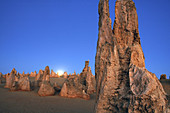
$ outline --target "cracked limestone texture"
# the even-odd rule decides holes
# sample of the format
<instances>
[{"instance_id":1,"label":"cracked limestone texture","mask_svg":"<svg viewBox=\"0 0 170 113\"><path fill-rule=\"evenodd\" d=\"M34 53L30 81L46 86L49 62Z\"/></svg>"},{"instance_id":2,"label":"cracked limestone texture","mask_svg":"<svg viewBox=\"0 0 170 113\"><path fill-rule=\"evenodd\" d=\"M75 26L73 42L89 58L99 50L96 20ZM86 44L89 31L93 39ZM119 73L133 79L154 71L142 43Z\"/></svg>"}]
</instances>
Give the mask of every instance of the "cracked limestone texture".
<instances>
[{"instance_id":1,"label":"cracked limestone texture","mask_svg":"<svg viewBox=\"0 0 170 113\"><path fill-rule=\"evenodd\" d=\"M115 8L115 18L113 28L112 30L111 26L112 22L111 21L109 11L109 5L108 0L100 0L98 8L99 16L99 30L97 47L97 51L95 61L95 65L96 85L97 93L95 109L95 113L113 113L111 112L120 113L141 113L145 112L166 113L167 111L167 101L166 94L164 91L162 86L156 76L156 75L148 71L145 67L145 60L141 45L138 27L138 18L135 5L132 0L117 0Z\"/></svg>"}]
</instances>

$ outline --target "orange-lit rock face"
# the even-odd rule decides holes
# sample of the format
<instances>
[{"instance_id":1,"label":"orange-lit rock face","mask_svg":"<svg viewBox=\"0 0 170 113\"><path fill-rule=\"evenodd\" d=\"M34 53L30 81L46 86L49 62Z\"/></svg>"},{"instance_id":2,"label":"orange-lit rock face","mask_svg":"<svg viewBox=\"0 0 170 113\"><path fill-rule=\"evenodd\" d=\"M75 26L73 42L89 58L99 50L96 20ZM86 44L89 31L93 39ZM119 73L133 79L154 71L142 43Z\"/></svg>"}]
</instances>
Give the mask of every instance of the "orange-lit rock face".
<instances>
[{"instance_id":1,"label":"orange-lit rock face","mask_svg":"<svg viewBox=\"0 0 170 113\"><path fill-rule=\"evenodd\" d=\"M118 1L116 2L115 11L115 19L114 23L113 34L116 40L119 54L121 57L120 61L124 62L125 59L126 61L136 65L140 67L145 67L144 58L143 52L141 46L139 33L138 26L138 18L134 2L130 0L121 0L123 1ZM126 57L124 57L128 54L130 56ZM130 57L130 61L129 59Z\"/></svg>"},{"instance_id":2,"label":"orange-lit rock face","mask_svg":"<svg viewBox=\"0 0 170 113\"><path fill-rule=\"evenodd\" d=\"M67 78L67 79L63 85L62 90L61 88L60 96L71 98L82 98L87 100L90 99L90 95L88 94L91 94L95 92L96 91L95 88L94 81L95 83L94 78L92 74L91 69L89 66L89 61L86 61L85 64L85 66L81 74L80 75L76 75L76 73L72 74L74 75L69 75ZM63 74L65 75L66 74L67 76L67 73Z\"/></svg>"},{"instance_id":3,"label":"orange-lit rock face","mask_svg":"<svg viewBox=\"0 0 170 113\"><path fill-rule=\"evenodd\" d=\"M51 69L51 73L50 77L56 77L56 73L52 70Z\"/></svg>"},{"instance_id":4,"label":"orange-lit rock face","mask_svg":"<svg viewBox=\"0 0 170 113\"><path fill-rule=\"evenodd\" d=\"M38 92L38 95L41 96L50 96L54 95L55 91L53 87L51 85L49 81L42 81L40 88Z\"/></svg>"},{"instance_id":5,"label":"orange-lit rock face","mask_svg":"<svg viewBox=\"0 0 170 113\"><path fill-rule=\"evenodd\" d=\"M25 77L20 77L20 79L18 81L17 89L16 90L29 91L31 90L30 84L30 80L28 76L23 76Z\"/></svg>"},{"instance_id":6,"label":"orange-lit rock face","mask_svg":"<svg viewBox=\"0 0 170 113\"><path fill-rule=\"evenodd\" d=\"M13 69L9 75L6 75L6 83L5 88L11 88L15 81L15 77L17 73L17 72L14 67Z\"/></svg>"},{"instance_id":7,"label":"orange-lit rock face","mask_svg":"<svg viewBox=\"0 0 170 113\"><path fill-rule=\"evenodd\" d=\"M160 78L160 80L164 80L167 79L167 75L166 74L162 74Z\"/></svg>"},{"instance_id":8,"label":"orange-lit rock face","mask_svg":"<svg viewBox=\"0 0 170 113\"><path fill-rule=\"evenodd\" d=\"M85 89L84 89L86 93L91 94L95 92L96 92L95 85L95 81L93 75L91 71L91 68L89 66L89 61L85 61L85 66L83 70L80 74L79 76L80 82L81 84L85 86Z\"/></svg>"},{"instance_id":9,"label":"orange-lit rock face","mask_svg":"<svg viewBox=\"0 0 170 113\"><path fill-rule=\"evenodd\" d=\"M73 76L75 77L71 77L67 79L63 85L63 86L59 95L63 97L72 98L82 98L88 100L90 99L90 96L84 92L86 91L83 90L83 86L84 85L80 84L78 76Z\"/></svg>"},{"instance_id":10,"label":"orange-lit rock face","mask_svg":"<svg viewBox=\"0 0 170 113\"><path fill-rule=\"evenodd\" d=\"M36 77L37 74L35 70L34 72L31 72L30 77Z\"/></svg>"},{"instance_id":11,"label":"orange-lit rock face","mask_svg":"<svg viewBox=\"0 0 170 113\"><path fill-rule=\"evenodd\" d=\"M134 2L131 0L116 0L115 13L114 29L111 28L111 21L109 11L109 7L108 0L100 0L98 9L99 13L99 33L98 37L97 50L95 62L95 71L97 90L97 96L95 109L97 113L116 112L114 113L123 112L165 112L167 103L165 93L159 81L156 76L145 69L144 56L141 46L139 33L138 26L138 19Z\"/></svg>"},{"instance_id":12,"label":"orange-lit rock face","mask_svg":"<svg viewBox=\"0 0 170 113\"><path fill-rule=\"evenodd\" d=\"M48 66L46 66L42 79L42 83L40 84L40 88L38 92L38 95L41 96L49 96L54 95L55 91L54 88L50 83L50 70Z\"/></svg>"},{"instance_id":13,"label":"orange-lit rock face","mask_svg":"<svg viewBox=\"0 0 170 113\"><path fill-rule=\"evenodd\" d=\"M68 76L67 72L64 72L63 76L65 77L63 78L67 78Z\"/></svg>"}]
</instances>

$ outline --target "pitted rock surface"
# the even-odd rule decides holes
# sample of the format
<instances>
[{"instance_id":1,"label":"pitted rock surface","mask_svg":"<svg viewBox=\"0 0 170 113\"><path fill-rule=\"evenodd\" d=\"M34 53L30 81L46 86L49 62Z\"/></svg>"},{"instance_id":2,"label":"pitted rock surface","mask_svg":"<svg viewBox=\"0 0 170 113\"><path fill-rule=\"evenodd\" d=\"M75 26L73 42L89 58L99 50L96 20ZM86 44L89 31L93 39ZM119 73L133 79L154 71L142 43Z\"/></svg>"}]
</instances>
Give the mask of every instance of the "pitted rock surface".
<instances>
[{"instance_id":1,"label":"pitted rock surface","mask_svg":"<svg viewBox=\"0 0 170 113\"><path fill-rule=\"evenodd\" d=\"M95 109L96 113L113 113L111 112L118 113L141 113L145 112L166 113L167 111L167 101L166 94L155 74L151 73L145 68L144 55L142 50L141 45L138 27L138 18L135 5L132 0L117 0L115 8L115 19L113 29L111 27L111 21L109 11L109 5L108 0L100 0L98 9L99 13L99 33L98 37L97 50L95 62L95 69L97 92L96 104Z\"/></svg>"}]
</instances>

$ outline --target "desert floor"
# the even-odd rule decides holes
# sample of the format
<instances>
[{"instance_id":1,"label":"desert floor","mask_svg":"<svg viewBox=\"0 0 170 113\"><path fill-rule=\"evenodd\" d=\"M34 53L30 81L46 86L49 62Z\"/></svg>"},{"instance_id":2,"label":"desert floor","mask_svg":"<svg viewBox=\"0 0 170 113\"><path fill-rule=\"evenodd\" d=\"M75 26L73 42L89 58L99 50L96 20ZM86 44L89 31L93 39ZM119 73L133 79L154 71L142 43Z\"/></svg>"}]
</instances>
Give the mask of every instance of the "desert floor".
<instances>
[{"instance_id":1,"label":"desert floor","mask_svg":"<svg viewBox=\"0 0 170 113\"><path fill-rule=\"evenodd\" d=\"M9 89L5 89L4 86L6 84L1 84L0 87L0 113L93 113L95 101L95 95L91 95L91 99L89 100L85 100L77 98L78 99L73 99L61 97L57 94L54 96L42 97L38 96L37 92L35 91L26 92L20 91L14 92L10 92ZM63 80L65 79L59 80L60 84L61 84L65 81Z\"/></svg>"},{"instance_id":2,"label":"desert floor","mask_svg":"<svg viewBox=\"0 0 170 113\"><path fill-rule=\"evenodd\" d=\"M4 87L5 83L4 83L0 85L0 113L93 113L94 111L95 98L95 94L93 95L91 95L91 99L90 100L86 100L80 99L79 98L75 99L66 98L58 96L58 92L56 95L47 97L42 97L38 96L37 91L35 90L28 92L21 91L13 92L9 91L9 89L5 89ZM170 84L170 80L163 80L161 82L167 94L170 95ZM64 78L50 78L51 83L54 84L56 81L61 87L65 80ZM34 78L31 78L31 81L34 81ZM169 95L168 101L169 99L170 101L170 96ZM169 108L170 106L170 102L169 100Z\"/></svg>"}]
</instances>

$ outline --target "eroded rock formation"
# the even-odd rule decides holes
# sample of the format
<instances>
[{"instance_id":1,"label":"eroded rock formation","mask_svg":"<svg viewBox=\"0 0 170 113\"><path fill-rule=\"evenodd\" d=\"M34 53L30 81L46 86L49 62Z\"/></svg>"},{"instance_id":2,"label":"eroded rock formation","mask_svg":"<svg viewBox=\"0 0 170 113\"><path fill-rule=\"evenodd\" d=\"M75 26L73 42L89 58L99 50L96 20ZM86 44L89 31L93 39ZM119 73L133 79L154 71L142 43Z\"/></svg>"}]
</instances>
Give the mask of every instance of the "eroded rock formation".
<instances>
[{"instance_id":1,"label":"eroded rock formation","mask_svg":"<svg viewBox=\"0 0 170 113\"><path fill-rule=\"evenodd\" d=\"M15 82L15 77L17 73L17 72L14 67L10 74L7 74L6 77L6 83L5 88L11 88Z\"/></svg>"},{"instance_id":2,"label":"eroded rock formation","mask_svg":"<svg viewBox=\"0 0 170 113\"><path fill-rule=\"evenodd\" d=\"M166 74L162 74L160 78L160 80L166 80L167 79L167 75Z\"/></svg>"},{"instance_id":3,"label":"eroded rock formation","mask_svg":"<svg viewBox=\"0 0 170 113\"><path fill-rule=\"evenodd\" d=\"M31 89L30 84L30 80L29 76L23 76L25 77L20 77L19 81L18 82L18 90L26 91L30 91Z\"/></svg>"},{"instance_id":4,"label":"eroded rock formation","mask_svg":"<svg viewBox=\"0 0 170 113\"><path fill-rule=\"evenodd\" d=\"M39 85L41 85L44 73L44 71L43 70L39 70L39 72L35 78L34 88L35 87L36 88L41 86Z\"/></svg>"},{"instance_id":5,"label":"eroded rock formation","mask_svg":"<svg viewBox=\"0 0 170 113\"><path fill-rule=\"evenodd\" d=\"M99 34L97 46L97 50L95 62L95 68L96 80L97 92L96 105L95 107L96 113L108 113L112 112L117 113L127 113L125 112L134 113L150 112L161 113L166 112L167 108L167 103L166 94L163 89L162 86L157 78L154 74L150 72L145 69L144 55L141 46L139 33L138 26L138 18L134 2L131 0L116 0L115 14L114 29L111 28L111 21L109 11L109 5L108 0L100 0L99 5Z\"/></svg>"},{"instance_id":6,"label":"eroded rock formation","mask_svg":"<svg viewBox=\"0 0 170 113\"><path fill-rule=\"evenodd\" d=\"M86 91L84 89L83 91L83 86L80 82L78 76L71 76L73 77L69 77L65 82L63 85L63 86L59 95L63 97L72 98L82 98L88 100L90 99L90 96L84 92Z\"/></svg>"},{"instance_id":7,"label":"eroded rock formation","mask_svg":"<svg viewBox=\"0 0 170 113\"><path fill-rule=\"evenodd\" d=\"M91 71L91 68L89 66L89 61L86 61L85 64L85 66L81 74L78 76L74 70L74 72L71 76L70 74L68 78L63 85L62 90L61 88L60 96L71 98L79 98L88 99L86 100L90 99L89 93L90 94L91 94L95 92L96 91L95 89L95 85L94 81L95 83L94 77Z\"/></svg>"},{"instance_id":8,"label":"eroded rock formation","mask_svg":"<svg viewBox=\"0 0 170 113\"><path fill-rule=\"evenodd\" d=\"M74 76L76 75L76 71L74 69L74 73L71 74Z\"/></svg>"},{"instance_id":9,"label":"eroded rock formation","mask_svg":"<svg viewBox=\"0 0 170 113\"><path fill-rule=\"evenodd\" d=\"M40 84L40 88L38 92L38 95L43 96L50 96L54 95L55 91L53 87L51 86L50 79L50 70L48 66L46 66L45 69L43 76L41 86Z\"/></svg>"},{"instance_id":10,"label":"eroded rock formation","mask_svg":"<svg viewBox=\"0 0 170 113\"><path fill-rule=\"evenodd\" d=\"M61 88L57 82L56 81L53 85L54 88L56 92L62 91L61 90Z\"/></svg>"},{"instance_id":11,"label":"eroded rock formation","mask_svg":"<svg viewBox=\"0 0 170 113\"><path fill-rule=\"evenodd\" d=\"M30 77L36 77L37 73L36 71L32 72L31 71Z\"/></svg>"},{"instance_id":12,"label":"eroded rock formation","mask_svg":"<svg viewBox=\"0 0 170 113\"><path fill-rule=\"evenodd\" d=\"M51 77L56 77L57 74L52 70L51 71Z\"/></svg>"},{"instance_id":13,"label":"eroded rock formation","mask_svg":"<svg viewBox=\"0 0 170 113\"><path fill-rule=\"evenodd\" d=\"M91 68L89 66L89 61L85 61L85 66L83 70L78 77L80 78L80 83L85 86L85 89L84 89L86 93L91 94L95 92L96 91L95 86L95 82L94 77L91 71Z\"/></svg>"},{"instance_id":14,"label":"eroded rock formation","mask_svg":"<svg viewBox=\"0 0 170 113\"><path fill-rule=\"evenodd\" d=\"M10 87L10 90L13 91L31 91L30 83L29 74L25 74L24 70L23 72L20 76L18 75L15 76L15 79L12 85L12 87Z\"/></svg>"},{"instance_id":15,"label":"eroded rock formation","mask_svg":"<svg viewBox=\"0 0 170 113\"><path fill-rule=\"evenodd\" d=\"M68 76L67 72L64 72L63 77L67 79L68 77Z\"/></svg>"},{"instance_id":16,"label":"eroded rock formation","mask_svg":"<svg viewBox=\"0 0 170 113\"><path fill-rule=\"evenodd\" d=\"M29 76L21 76L18 81L15 81L10 89L12 91L31 91L31 88Z\"/></svg>"},{"instance_id":17,"label":"eroded rock formation","mask_svg":"<svg viewBox=\"0 0 170 113\"><path fill-rule=\"evenodd\" d=\"M2 82L3 74L0 72L0 85Z\"/></svg>"}]
</instances>

